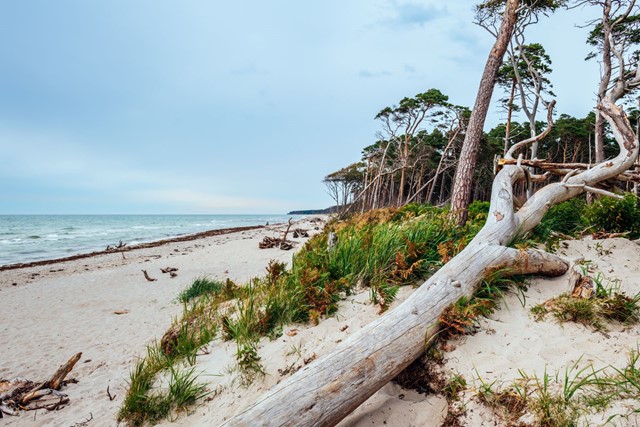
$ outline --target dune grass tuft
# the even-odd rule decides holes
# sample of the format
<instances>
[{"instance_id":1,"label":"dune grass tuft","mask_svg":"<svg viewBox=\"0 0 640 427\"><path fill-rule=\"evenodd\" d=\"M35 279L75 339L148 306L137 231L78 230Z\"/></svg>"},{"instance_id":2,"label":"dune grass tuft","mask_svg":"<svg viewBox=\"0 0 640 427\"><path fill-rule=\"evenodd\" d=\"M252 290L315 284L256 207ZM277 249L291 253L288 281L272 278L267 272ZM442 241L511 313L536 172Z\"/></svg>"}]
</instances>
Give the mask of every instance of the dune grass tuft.
<instances>
[{"instance_id":1,"label":"dune grass tuft","mask_svg":"<svg viewBox=\"0 0 640 427\"><path fill-rule=\"evenodd\" d=\"M181 303L186 303L205 294L214 295L219 294L226 286L223 282L209 279L205 277L201 277L196 279L195 279L191 286L187 289L180 293L178 298Z\"/></svg>"},{"instance_id":2,"label":"dune grass tuft","mask_svg":"<svg viewBox=\"0 0 640 427\"><path fill-rule=\"evenodd\" d=\"M563 293L557 297L532 307L531 311L537 321L543 320L549 313L560 322L576 322L591 328L596 331L605 333L607 329L607 323L618 322L627 325L640 324L640 293L631 297L620 291L619 281L608 281L605 285L603 277L600 273L593 278L595 286L594 295L590 298L575 297L567 293Z\"/></svg>"}]
</instances>

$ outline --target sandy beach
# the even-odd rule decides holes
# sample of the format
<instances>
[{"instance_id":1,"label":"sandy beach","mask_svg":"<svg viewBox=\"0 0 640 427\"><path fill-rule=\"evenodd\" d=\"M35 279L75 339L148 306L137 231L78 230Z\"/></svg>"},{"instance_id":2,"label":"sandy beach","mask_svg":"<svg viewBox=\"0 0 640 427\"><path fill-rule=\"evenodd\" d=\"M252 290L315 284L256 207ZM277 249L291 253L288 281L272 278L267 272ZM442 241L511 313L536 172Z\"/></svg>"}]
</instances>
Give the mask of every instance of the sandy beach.
<instances>
[{"instance_id":1,"label":"sandy beach","mask_svg":"<svg viewBox=\"0 0 640 427\"><path fill-rule=\"evenodd\" d=\"M72 403L61 411L49 412L42 410L22 413L19 417L5 417L1 422L8 425L74 425L91 418L90 425L102 426L117 425L115 418L126 392L129 373L137 357L143 356L148 343L161 336L182 309L176 298L195 278L204 276L216 279L231 279L240 283L264 274L264 269L271 259L290 262L293 252L301 247L307 239L290 239L299 242L293 251L257 248L264 236L281 237L286 225L271 225L263 228L181 242L175 242L127 252L106 254L70 261L0 272L0 300L2 304L2 322L0 328L0 380L21 377L34 381L44 380L77 352L83 352L82 357L69 376L79 381L64 389ZM303 220L295 226L308 229L311 234L324 225ZM159 270L168 267L178 268L177 277L171 278ZM145 270L157 281L147 282L141 270ZM107 395L107 385L115 398L112 402Z\"/></svg>"},{"instance_id":2,"label":"sandy beach","mask_svg":"<svg viewBox=\"0 0 640 427\"><path fill-rule=\"evenodd\" d=\"M4 271L0 272L0 299L3 313L0 331L0 378L24 377L35 381L47 378L74 353L83 352L82 357L69 376L78 380L63 390L70 397L70 404L59 411L41 410L21 413L20 417L5 417L1 422L7 425L96 426L116 426L116 416L126 392L129 373L137 357L143 355L147 344L160 337L182 309L175 297L198 276L242 282L262 274L270 259L290 262L293 251L257 248L264 236L280 236L286 226L280 225L130 251L124 254L114 253L60 263ZM606 335L572 323L559 324L550 319L536 323L530 312L531 307L569 290L567 275L551 279L532 278L529 285L524 306L516 293L506 296L501 310L482 322L476 334L465 336L450 343L442 371L463 375L469 385L463 397L467 415L460 419L464 426L502 425L491 411L478 403L476 396L482 381L507 384L518 376L520 370L539 375L563 371L577 361L583 366L591 363L596 368L624 365L628 352L639 347L640 327L611 326ZM262 338L258 351L267 374L247 388L241 388L233 371L235 343L215 339L197 357L196 369L207 384L212 398L198 404L191 412L160 424L182 426L221 425L266 390L305 364L311 363L379 315L377 307L370 304L368 290L364 289L341 302L338 313L316 325L291 325L284 328L283 335L274 340ZM447 402L443 397L422 395L390 382L342 422L340 426L439 426L447 412ZM620 290L630 295L640 292L640 246L633 242L619 239L567 241L557 253L573 262L582 259L591 260L592 270L620 283ZM413 289L403 287L391 309L409 296ZM324 225L303 220L295 226L317 232L314 227ZM178 267L178 276L173 279L159 271L166 267ZM637 415L617 425L638 425L640 419ZM145 270L157 281L147 282L141 270ZM593 425L603 425L606 419L593 417ZM300 237L296 250L307 240ZM116 398L109 400L107 387ZM622 413L625 407L611 409Z\"/></svg>"}]
</instances>

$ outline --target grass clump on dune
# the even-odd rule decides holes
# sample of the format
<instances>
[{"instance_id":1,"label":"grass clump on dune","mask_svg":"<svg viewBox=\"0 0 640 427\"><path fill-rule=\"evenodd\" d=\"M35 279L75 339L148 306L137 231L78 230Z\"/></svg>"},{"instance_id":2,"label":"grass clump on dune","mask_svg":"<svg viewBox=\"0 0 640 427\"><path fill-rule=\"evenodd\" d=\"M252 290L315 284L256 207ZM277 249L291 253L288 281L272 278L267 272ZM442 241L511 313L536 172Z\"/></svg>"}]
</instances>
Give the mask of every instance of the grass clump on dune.
<instances>
[{"instance_id":1,"label":"grass clump on dune","mask_svg":"<svg viewBox=\"0 0 640 427\"><path fill-rule=\"evenodd\" d=\"M606 420L605 425L628 425L626 421L640 413L640 357L638 349L629 351L626 365L622 367L608 366L597 370L590 364L580 367L582 357L563 370L551 374L545 369L541 377L519 370L520 377L504 388L496 387L496 381L489 383L478 377L480 383L477 392L480 402L492 409L497 416L509 425L531 425L545 427L591 425L589 418ZM529 418L526 424L522 422L523 416Z\"/></svg>"},{"instance_id":2,"label":"grass clump on dune","mask_svg":"<svg viewBox=\"0 0 640 427\"><path fill-rule=\"evenodd\" d=\"M225 286L223 282L209 279L205 277L201 277L194 280L194 281L190 287L181 292L178 298L181 303L186 303L200 296L207 294L215 295L219 293Z\"/></svg>"},{"instance_id":3,"label":"grass clump on dune","mask_svg":"<svg viewBox=\"0 0 640 427\"><path fill-rule=\"evenodd\" d=\"M610 322L617 322L627 325L640 324L640 293L631 297L620 291L619 281L615 281L605 284L602 275L598 274L592 280L596 288L590 298L585 298L564 293L543 303L531 308L531 311L537 321L544 319L550 313L558 322L573 322L582 324L596 331L606 333L607 329L606 325Z\"/></svg>"}]
</instances>

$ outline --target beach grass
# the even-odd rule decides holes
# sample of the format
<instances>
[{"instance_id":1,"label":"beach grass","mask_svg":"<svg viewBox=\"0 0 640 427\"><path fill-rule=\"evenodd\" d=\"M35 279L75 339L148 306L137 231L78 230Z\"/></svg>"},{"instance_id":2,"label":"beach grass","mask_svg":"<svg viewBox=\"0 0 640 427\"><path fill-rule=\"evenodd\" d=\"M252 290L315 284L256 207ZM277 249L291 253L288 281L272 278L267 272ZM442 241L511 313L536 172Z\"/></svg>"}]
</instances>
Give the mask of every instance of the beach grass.
<instances>
[{"instance_id":1,"label":"beach grass","mask_svg":"<svg viewBox=\"0 0 640 427\"><path fill-rule=\"evenodd\" d=\"M565 293L535 306L530 309L536 321L540 321L550 314L560 323L573 322L581 324L599 332L606 333L608 323L616 322L626 325L632 325L640 323L640 292L631 297L620 291L620 283L616 280L608 280L599 272L593 279L595 286L595 291L591 298L578 297ZM588 272L584 268L583 273Z\"/></svg>"},{"instance_id":2,"label":"beach grass","mask_svg":"<svg viewBox=\"0 0 640 427\"><path fill-rule=\"evenodd\" d=\"M180 293L178 297L179 301L183 303L186 303L196 298L205 294L210 294L214 295L219 293L223 290L225 285L222 281L214 280L204 277L199 278L195 279L191 286Z\"/></svg>"},{"instance_id":3,"label":"beach grass","mask_svg":"<svg viewBox=\"0 0 640 427\"><path fill-rule=\"evenodd\" d=\"M418 205L408 205L399 209L383 209L356 215L345 221L330 223L322 233L310 238L302 249L292 257L291 267L273 260L266 266L265 275L240 286L229 280L222 282L202 277L195 279L191 286L179 294L178 298L184 305L183 314L167 332L160 343L149 347L147 356L132 370L130 388L119 418L135 424L136 420L157 421L158 408L163 407L154 392L158 378L179 363L195 364L197 351L216 338L236 341L236 369L241 385L248 386L258 377L265 374L259 353L259 340L263 337L275 338L282 334L283 326L298 322L316 323L337 311L339 302L352 293L368 287L372 304L378 305L380 314L392 304L401 286L417 286L462 250L481 228L487 217L488 203L476 202L470 208L469 220L465 226L459 227L449 222L447 209ZM444 328L440 334L442 339L469 332L475 328L480 317L487 316L497 309L505 293L515 289L524 300L523 281L518 278L509 278L509 271L495 271L487 277L472 298L463 298L448 308L439 319ZM598 314L620 315L622 309L626 309L625 321L636 320L638 296L631 298L609 291L609 298L598 307ZM546 219L546 231L528 236L539 241L554 227L577 233L584 224L573 224L574 217L568 216L569 207L559 209ZM596 315L573 303L576 318L581 318L598 328L602 328ZM333 245L329 245L329 233L334 233ZM532 244L521 239L513 244ZM563 312L570 313L570 308L563 307ZM175 409L173 402L169 407Z\"/></svg>"},{"instance_id":4,"label":"beach grass","mask_svg":"<svg viewBox=\"0 0 640 427\"><path fill-rule=\"evenodd\" d=\"M627 365L621 367L607 366L596 370L591 363L582 365L582 357L561 370L550 373L546 367L541 375L527 373L519 369L519 377L505 387L499 387L496 380L490 383L483 379L476 371L478 385L475 392L480 402L492 410L494 414L508 425L521 425L521 418L528 414L528 424L544 427L590 425L588 417L599 415L603 420L606 416L606 425L615 425L614 420L619 419L625 425L624 420L640 411L631 405L616 405L616 403L637 403L640 398L640 357L636 348L628 353Z\"/></svg>"},{"instance_id":5,"label":"beach grass","mask_svg":"<svg viewBox=\"0 0 640 427\"><path fill-rule=\"evenodd\" d=\"M158 378L179 363L195 364L197 351L217 337L236 342L236 369L241 385L247 386L264 373L258 349L259 340L264 336L274 338L281 334L284 325L300 322L315 322L336 312L339 302L358 288L369 288L372 302L384 312L394 300L400 286L416 286L462 249L473 237L486 217L479 211L465 227L457 227L447 221L447 210L426 206L410 205L400 209L385 209L355 216L349 220L333 224L323 233L310 238L302 249L294 255L289 269L284 263L272 261L266 266L265 275L238 286L230 280L223 282L203 277L196 278L190 286L177 296L184 306L182 315L165 334L160 342L149 346L146 357L139 362L131 373L130 388L118 418L134 424L141 422L157 422L168 406L170 412L175 409L176 404L166 405L167 398L160 398L157 389ZM328 248L328 235L330 231L337 235L335 246Z\"/></svg>"}]
</instances>

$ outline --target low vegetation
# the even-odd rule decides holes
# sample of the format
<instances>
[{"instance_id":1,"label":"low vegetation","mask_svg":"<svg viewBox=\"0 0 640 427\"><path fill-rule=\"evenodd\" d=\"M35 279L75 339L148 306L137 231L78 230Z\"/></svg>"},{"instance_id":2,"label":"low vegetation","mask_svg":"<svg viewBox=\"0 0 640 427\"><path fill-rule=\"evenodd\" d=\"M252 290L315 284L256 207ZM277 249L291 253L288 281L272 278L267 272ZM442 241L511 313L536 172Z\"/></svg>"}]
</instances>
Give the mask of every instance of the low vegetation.
<instances>
[{"instance_id":1,"label":"low vegetation","mask_svg":"<svg viewBox=\"0 0 640 427\"><path fill-rule=\"evenodd\" d=\"M301 251L294 255L291 267L275 261L269 263L263 276L241 286L229 280L222 282L203 277L195 279L192 285L176 298L184 305L182 316L175 320L160 342L152 343L131 374L129 390L119 414L119 420L134 425L156 422L185 408L207 393L206 388L196 382L195 362L197 353L216 338L236 341L236 373L241 385L248 385L264 373L257 344L262 337L277 338L285 325L298 322L318 323L321 318L335 313L341 300L359 289L369 289L371 302L383 313L393 301L400 286L417 286L465 247L480 229L487 217L488 202L476 202L470 206L469 220L463 228L449 223L447 210L424 205L408 205L399 209L382 209L355 216L348 220L329 224L323 233L312 237ZM439 318L442 325L441 340L472 332L481 316L487 316L497 308L505 292L514 290L524 297L524 284L517 278L507 278L509 271L494 271L484 282L473 298L459 300ZM570 201L553 208L529 238L539 241L548 240L552 233L579 234L587 230L609 230L622 225L609 221L612 215L626 223L631 198L627 197L612 207L606 202L600 207L582 207L581 202ZM635 314L627 316L627 321L637 315L638 296L628 299L617 292L609 292L608 303L602 302L600 310L618 313L618 308L632 303L636 308ZM583 223L573 210L577 207L593 213L588 217L597 222L590 225ZM451 384L451 395L457 395L463 387L462 379ZM334 243L329 245L330 234Z\"/></svg>"},{"instance_id":2,"label":"low vegetation","mask_svg":"<svg viewBox=\"0 0 640 427\"><path fill-rule=\"evenodd\" d=\"M133 425L156 421L182 406L170 402L192 402L187 399L175 399L171 388L158 386L160 377L176 365L194 366L197 352L217 337L236 342L236 369L240 383L245 386L264 373L257 346L261 336L275 338L281 334L284 325L299 322L317 323L322 317L335 314L339 302L358 288L369 288L372 303L377 304L382 313L394 299L399 286L416 286L462 249L475 235L486 218L487 204L473 204L474 215L465 227L455 227L448 222L446 210L427 206L409 205L401 209L383 209L356 216L350 220L331 224L324 233L311 238L302 250L293 257L291 268L287 269L285 264L273 261L266 267L265 276L240 286L229 280L222 282L200 277L177 297L184 306L182 317L175 320L160 342L149 345L146 357L140 360L131 375L129 391L118 418ZM328 250L329 232L335 233L335 244Z\"/></svg>"},{"instance_id":3,"label":"low vegetation","mask_svg":"<svg viewBox=\"0 0 640 427\"><path fill-rule=\"evenodd\" d=\"M538 321L543 319L550 313L558 322L574 322L582 324L599 332L606 333L608 323L617 322L627 325L640 323L640 293L631 297L620 291L619 281L606 281L600 272L592 278L595 286L594 293L590 297L574 296L565 292L557 297L532 307L531 311ZM586 274L586 269L582 270Z\"/></svg>"},{"instance_id":4,"label":"low vegetation","mask_svg":"<svg viewBox=\"0 0 640 427\"><path fill-rule=\"evenodd\" d=\"M580 367L581 359L561 371L550 374L545 370L541 376L528 374L519 370L519 377L506 387L498 387L495 382L489 383L478 376L479 386L476 393L480 402L493 410L496 415L508 425L519 426L533 425L542 427L575 426L582 422L589 426L589 417L599 414L606 417L606 424L615 425L616 419L625 425L624 420L638 412L638 409L625 409L624 403L637 402L640 398L640 355L637 348L629 352L626 365L622 367L610 366L596 370L590 363Z\"/></svg>"},{"instance_id":5,"label":"low vegetation","mask_svg":"<svg viewBox=\"0 0 640 427\"><path fill-rule=\"evenodd\" d=\"M586 233L593 234L621 234L630 239L640 239L640 206L635 195L627 192L623 199L605 198L600 199L588 205L583 198L575 198L552 207L543 218L538 226L533 230L531 238L537 241L545 243L547 250L554 250L561 239L568 237L580 237Z\"/></svg>"}]
</instances>

